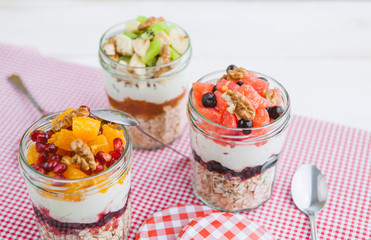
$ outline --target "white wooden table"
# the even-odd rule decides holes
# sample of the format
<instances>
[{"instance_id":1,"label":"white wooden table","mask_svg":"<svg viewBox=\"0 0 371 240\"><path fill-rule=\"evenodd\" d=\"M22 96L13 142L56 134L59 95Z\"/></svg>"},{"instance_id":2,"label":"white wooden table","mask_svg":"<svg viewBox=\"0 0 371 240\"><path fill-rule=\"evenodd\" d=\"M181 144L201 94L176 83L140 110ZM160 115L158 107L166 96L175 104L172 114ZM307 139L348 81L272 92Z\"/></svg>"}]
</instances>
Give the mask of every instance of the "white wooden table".
<instances>
[{"instance_id":1,"label":"white wooden table","mask_svg":"<svg viewBox=\"0 0 371 240\"><path fill-rule=\"evenodd\" d=\"M39 1L25 1L0 0L0 42L36 48L45 55L68 61L91 66L99 67L97 55L98 43L101 34L113 24L141 15L152 16L161 16L184 27L191 36L194 53L190 67L194 80L211 71L224 68L231 63L271 75L286 86L291 96L293 113L371 130L371 2L360 2L343 1L339 2L255 1L250 2L240 1L162 1Z\"/></svg>"}]
</instances>

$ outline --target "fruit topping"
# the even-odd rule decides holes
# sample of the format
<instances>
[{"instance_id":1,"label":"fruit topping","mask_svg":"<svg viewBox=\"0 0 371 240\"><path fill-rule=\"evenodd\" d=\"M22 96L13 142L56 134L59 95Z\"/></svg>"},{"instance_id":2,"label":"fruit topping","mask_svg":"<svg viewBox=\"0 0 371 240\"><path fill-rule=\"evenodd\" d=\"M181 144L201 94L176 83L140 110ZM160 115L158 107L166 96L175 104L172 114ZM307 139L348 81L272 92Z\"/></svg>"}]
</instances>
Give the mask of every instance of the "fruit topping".
<instances>
[{"instance_id":1,"label":"fruit topping","mask_svg":"<svg viewBox=\"0 0 371 240\"><path fill-rule=\"evenodd\" d=\"M229 70L235 70L233 69L237 68L237 66L232 64L233 65L229 65L226 70L227 74Z\"/></svg>"},{"instance_id":2,"label":"fruit topping","mask_svg":"<svg viewBox=\"0 0 371 240\"><path fill-rule=\"evenodd\" d=\"M209 93L205 93L202 97L202 105L207 108L214 108L217 104L217 100L215 94L211 92L207 92Z\"/></svg>"},{"instance_id":3,"label":"fruit topping","mask_svg":"<svg viewBox=\"0 0 371 240\"><path fill-rule=\"evenodd\" d=\"M264 97L265 98L270 101L273 105L276 105L278 103L279 99L278 100L279 96L276 94L277 93L269 89L264 89L263 95Z\"/></svg>"},{"instance_id":4,"label":"fruit topping","mask_svg":"<svg viewBox=\"0 0 371 240\"><path fill-rule=\"evenodd\" d=\"M243 68L234 68L232 69L227 71L228 76L227 77L228 80L240 80L244 78L247 74L247 70Z\"/></svg>"},{"instance_id":5,"label":"fruit topping","mask_svg":"<svg viewBox=\"0 0 371 240\"><path fill-rule=\"evenodd\" d=\"M242 86L243 85L243 81L241 80L240 80L236 82L237 85Z\"/></svg>"},{"instance_id":6,"label":"fruit topping","mask_svg":"<svg viewBox=\"0 0 371 240\"><path fill-rule=\"evenodd\" d=\"M146 17L140 16L135 20L126 23L124 31L108 39L103 45L103 51L113 60L120 64L128 66L127 68L120 66L116 67L120 71L127 71L133 74L142 75L147 74L152 77L156 78L160 76L164 73L171 70L173 66L160 67L153 71L153 69L145 69L145 67L161 66L179 58L183 54L185 53L189 45L189 38L177 28L167 23L164 18ZM136 68L129 68L131 67L138 67Z\"/></svg>"},{"instance_id":7,"label":"fruit topping","mask_svg":"<svg viewBox=\"0 0 371 240\"><path fill-rule=\"evenodd\" d=\"M37 129L30 133L30 137L34 144L30 146L27 155L27 162L36 170L51 177L66 179L70 179L83 178L93 174L98 174L111 166L120 159L124 151L124 131L118 128L118 124L108 123L94 116L90 115L90 108L86 106L82 106L78 109L71 108L58 115L51 123L52 126L60 125L60 129L56 128L53 130L44 131Z\"/></svg>"},{"instance_id":8,"label":"fruit topping","mask_svg":"<svg viewBox=\"0 0 371 240\"><path fill-rule=\"evenodd\" d=\"M95 170L97 165L95 161L95 158L88 145L84 144L84 142L80 139L76 139L71 143L71 147L75 153L75 154L72 158L72 163L75 164L80 165L81 169L86 171L90 169Z\"/></svg>"},{"instance_id":9,"label":"fruit topping","mask_svg":"<svg viewBox=\"0 0 371 240\"><path fill-rule=\"evenodd\" d=\"M285 110L281 107L279 106L276 106L272 107L267 107L266 110L268 111L269 115L270 118L273 119L277 119L284 111Z\"/></svg>"}]
</instances>

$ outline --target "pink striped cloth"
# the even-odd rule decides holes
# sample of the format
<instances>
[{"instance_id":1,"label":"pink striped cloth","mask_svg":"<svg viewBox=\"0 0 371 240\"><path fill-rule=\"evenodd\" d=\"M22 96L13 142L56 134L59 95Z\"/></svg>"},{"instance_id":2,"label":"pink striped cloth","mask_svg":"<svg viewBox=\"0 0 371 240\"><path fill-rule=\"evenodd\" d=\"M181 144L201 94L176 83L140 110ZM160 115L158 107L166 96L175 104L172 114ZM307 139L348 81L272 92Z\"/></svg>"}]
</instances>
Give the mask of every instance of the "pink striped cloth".
<instances>
[{"instance_id":1,"label":"pink striped cloth","mask_svg":"<svg viewBox=\"0 0 371 240\"><path fill-rule=\"evenodd\" d=\"M288 137L279 161L276 180L272 199L257 210L245 213L248 217L270 229L275 239L309 239L310 235L308 219L294 205L290 195L290 182L297 166L309 162L315 164L326 176L330 192L328 205L317 218L318 233L321 239L371 239L371 224L370 220L371 210L371 154L371 132L293 115L292 123L288 133ZM1 111L0 140L0 189L0 239L39 239L33 212L26 188L17 166L17 150L20 137L29 125L38 119L40 115L27 99L7 82L7 76L14 73L19 74L32 94L47 111L59 111L72 106L87 105L93 108L109 107L103 87L101 70L59 61L51 58L47 58L32 50L0 44L0 107ZM140 224L154 213L164 208L180 204L201 204L192 193L189 176L190 170L189 163L167 149L150 151L135 150L132 189L133 222L130 239L134 238ZM189 136L186 134L172 145L186 154L190 154Z\"/></svg>"}]
</instances>

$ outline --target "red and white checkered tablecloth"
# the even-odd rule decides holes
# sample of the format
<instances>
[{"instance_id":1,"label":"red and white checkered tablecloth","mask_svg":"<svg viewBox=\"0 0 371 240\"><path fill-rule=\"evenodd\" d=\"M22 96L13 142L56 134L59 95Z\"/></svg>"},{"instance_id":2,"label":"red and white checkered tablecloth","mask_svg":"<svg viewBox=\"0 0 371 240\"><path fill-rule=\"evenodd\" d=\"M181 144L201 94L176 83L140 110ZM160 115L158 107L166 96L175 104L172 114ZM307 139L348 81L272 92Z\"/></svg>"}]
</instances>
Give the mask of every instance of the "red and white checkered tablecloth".
<instances>
[{"instance_id":1,"label":"red and white checkered tablecloth","mask_svg":"<svg viewBox=\"0 0 371 240\"><path fill-rule=\"evenodd\" d=\"M310 162L319 167L327 179L330 193L327 207L317 217L318 233L321 239L371 239L371 132L306 118L294 115L285 145L277 169L277 175L272 199L257 210L245 213L248 217L270 229L275 239L309 239L310 235L308 219L294 205L290 195L290 182L296 168L302 164ZM63 62L42 56L33 50L0 44L0 123L0 225L0 239L39 239L33 212L25 185L17 166L17 151L19 139L28 126L40 117L39 113L20 92L16 90L4 79L13 72L19 74L33 95L47 111L58 111L72 106L87 105L93 108L108 107L108 102L104 93L101 70ZM150 151L135 150L132 189L133 221L130 239L133 239L141 223L156 212L167 207L182 204L202 204L194 197L190 184L190 168L188 162L166 149ZM190 154L189 135L185 134L171 146L186 154Z\"/></svg>"}]
</instances>

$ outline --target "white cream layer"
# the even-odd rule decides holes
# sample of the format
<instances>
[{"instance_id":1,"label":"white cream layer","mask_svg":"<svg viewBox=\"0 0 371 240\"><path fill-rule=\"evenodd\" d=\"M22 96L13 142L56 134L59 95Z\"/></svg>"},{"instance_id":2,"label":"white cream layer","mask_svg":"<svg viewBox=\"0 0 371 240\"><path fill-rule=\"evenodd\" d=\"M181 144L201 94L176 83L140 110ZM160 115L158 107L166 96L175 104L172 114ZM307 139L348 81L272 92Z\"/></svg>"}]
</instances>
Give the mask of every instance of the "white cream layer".
<instances>
[{"instance_id":1,"label":"white cream layer","mask_svg":"<svg viewBox=\"0 0 371 240\"><path fill-rule=\"evenodd\" d=\"M225 167L235 171L240 171L247 167L250 167L264 164L272 155L280 153L285 139L285 133L275 136L266 143L260 146L257 146L253 144L249 145L236 145L231 148L231 145L223 146L206 137L202 133L196 132L191 128L191 145L193 149L201 158L205 162L213 160L218 162Z\"/></svg>"},{"instance_id":2,"label":"white cream layer","mask_svg":"<svg viewBox=\"0 0 371 240\"><path fill-rule=\"evenodd\" d=\"M38 194L33 186L29 187L29 193L32 201L38 209L43 208L49 210L49 216L52 218L61 222L76 223L93 223L98 221L98 215L117 211L125 206L130 189L131 175L130 172L126 177L123 184L116 184L112 186L104 193L97 192L92 195L87 196L81 201L67 201L48 198Z\"/></svg>"},{"instance_id":3,"label":"white cream layer","mask_svg":"<svg viewBox=\"0 0 371 240\"><path fill-rule=\"evenodd\" d=\"M112 98L117 101L122 102L125 98L129 98L133 100L146 101L151 103L160 104L173 99L179 96L186 90L188 86L187 81L185 78L185 74L181 73L173 78L168 80L158 81L155 83L148 83L148 81L144 80L137 81L137 84L127 84L123 81L119 81L107 72L104 72L105 87L107 94Z\"/></svg>"}]
</instances>

